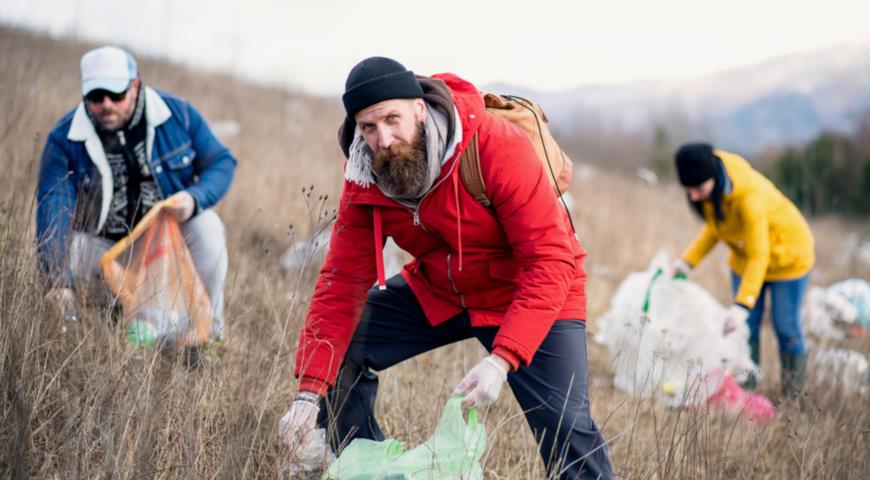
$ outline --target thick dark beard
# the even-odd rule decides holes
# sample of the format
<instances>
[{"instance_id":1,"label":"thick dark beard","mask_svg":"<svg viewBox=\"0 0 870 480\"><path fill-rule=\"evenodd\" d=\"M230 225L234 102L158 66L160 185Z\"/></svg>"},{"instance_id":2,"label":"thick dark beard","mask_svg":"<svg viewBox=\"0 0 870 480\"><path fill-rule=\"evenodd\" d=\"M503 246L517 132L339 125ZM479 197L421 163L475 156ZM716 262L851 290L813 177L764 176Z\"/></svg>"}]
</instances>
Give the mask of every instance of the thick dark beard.
<instances>
[{"instance_id":1,"label":"thick dark beard","mask_svg":"<svg viewBox=\"0 0 870 480\"><path fill-rule=\"evenodd\" d=\"M101 133L109 133L113 134L117 131L131 129L141 121L144 114L144 101L145 101L142 82L140 82L136 90L137 100L129 104L129 112L119 112L124 118L121 123L121 125L114 128L110 128L102 123L91 111L90 108L85 108L86 113L97 131ZM82 101L87 105L87 98ZM126 94L130 95L130 91Z\"/></svg>"},{"instance_id":2,"label":"thick dark beard","mask_svg":"<svg viewBox=\"0 0 870 480\"><path fill-rule=\"evenodd\" d=\"M421 197L429 185L429 168L427 158L425 137L422 122L418 127L414 138L411 143L398 141L386 148L380 150L373 155L372 162L373 171L378 185L385 193L392 197L404 199L415 199Z\"/></svg>"}]
</instances>

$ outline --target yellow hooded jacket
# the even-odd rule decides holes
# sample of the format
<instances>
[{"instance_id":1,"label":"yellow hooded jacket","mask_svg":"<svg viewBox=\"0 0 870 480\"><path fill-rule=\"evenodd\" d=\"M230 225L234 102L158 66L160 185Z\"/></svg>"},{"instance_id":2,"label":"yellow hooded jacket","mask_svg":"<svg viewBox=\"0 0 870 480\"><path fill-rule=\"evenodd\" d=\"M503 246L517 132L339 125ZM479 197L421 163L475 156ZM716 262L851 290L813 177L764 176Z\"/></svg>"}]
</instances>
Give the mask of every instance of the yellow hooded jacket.
<instances>
[{"instance_id":1,"label":"yellow hooded jacket","mask_svg":"<svg viewBox=\"0 0 870 480\"><path fill-rule=\"evenodd\" d=\"M723 194L722 207L724 218L720 223L716 221L712 201L703 201L703 210L706 224L693 242L682 255L683 260L695 267L721 239L730 249L729 264L731 269L741 277L741 284L734 301L750 308L754 308L764 282L800 278L810 270L814 263L814 240L808 224L795 206L765 177L753 169L747 161L738 155L718 150L714 153L721 159L733 185L732 192Z\"/></svg>"}]
</instances>

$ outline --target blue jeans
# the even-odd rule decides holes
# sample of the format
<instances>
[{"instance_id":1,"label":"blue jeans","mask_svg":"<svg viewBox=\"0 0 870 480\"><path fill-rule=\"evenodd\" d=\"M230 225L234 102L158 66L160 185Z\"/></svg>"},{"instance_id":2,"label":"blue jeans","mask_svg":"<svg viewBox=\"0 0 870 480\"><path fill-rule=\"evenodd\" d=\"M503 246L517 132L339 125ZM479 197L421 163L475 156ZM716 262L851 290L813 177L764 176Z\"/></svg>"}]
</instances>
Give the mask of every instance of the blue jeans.
<instances>
[{"instance_id":1,"label":"blue jeans","mask_svg":"<svg viewBox=\"0 0 870 480\"><path fill-rule=\"evenodd\" d=\"M472 327L467 311L435 327L429 323L412 291L399 274L388 280L386 290L371 289L360 321L345 357L336 385L330 390L320 411L319 424L324 427L334 420L335 428L331 442L336 449L352 439L363 438L381 441L384 436L374 416L378 379L375 373L422 353L447 344L474 337L489 351L498 329L494 327ZM539 453L544 461L549 475L557 479L614 478L605 440L593 421L589 410L585 322L577 320L558 320L553 326L536 353L531 364L509 374L507 380L539 445Z\"/></svg>"},{"instance_id":2,"label":"blue jeans","mask_svg":"<svg viewBox=\"0 0 870 480\"><path fill-rule=\"evenodd\" d=\"M758 342L761 322L764 311L766 294L769 289L772 303L771 315L774 328L778 341L780 352L792 355L803 355L806 351L805 344L800 322L800 309L808 280L809 273L798 279L764 282L756 304L747 320L750 331L750 341ZM731 280L733 291L736 296L742 278L732 271Z\"/></svg>"}]
</instances>

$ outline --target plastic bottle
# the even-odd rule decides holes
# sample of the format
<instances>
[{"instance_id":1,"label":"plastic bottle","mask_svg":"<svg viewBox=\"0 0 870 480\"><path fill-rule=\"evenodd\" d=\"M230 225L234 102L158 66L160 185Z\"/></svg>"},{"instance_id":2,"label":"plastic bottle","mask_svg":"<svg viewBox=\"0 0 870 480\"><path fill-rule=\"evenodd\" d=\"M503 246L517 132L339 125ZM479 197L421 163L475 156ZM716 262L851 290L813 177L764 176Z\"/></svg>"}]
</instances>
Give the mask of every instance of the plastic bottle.
<instances>
[{"instance_id":1,"label":"plastic bottle","mask_svg":"<svg viewBox=\"0 0 870 480\"><path fill-rule=\"evenodd\" d=\"M174 340L188 330L189 318L186 313L176 311L144 308L135 312L134 317L130 322L127 329L127 339L132 344L147 347L152 347L160 340Z\"/></svg>"}]
</instances>

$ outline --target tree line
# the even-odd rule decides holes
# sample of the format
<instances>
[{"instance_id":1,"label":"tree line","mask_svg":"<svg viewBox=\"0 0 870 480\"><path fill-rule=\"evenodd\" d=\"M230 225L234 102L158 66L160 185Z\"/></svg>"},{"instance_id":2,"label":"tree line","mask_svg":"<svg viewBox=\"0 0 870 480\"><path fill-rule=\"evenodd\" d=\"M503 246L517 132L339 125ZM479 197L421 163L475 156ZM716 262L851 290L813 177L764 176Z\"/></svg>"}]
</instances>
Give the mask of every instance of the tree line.
<instances>
[{"instance_id":1,"label":"tree line","mask_svg":"<svg viewBox=\"0 0 870 480\"><path fill-rule=\"evenodd\" d=\"M827 132L822 133L802 147L790 147L781 152L764 170L767 175L804 213L815 215L827 213L844 213L862 216L870 216L870 117L861 122L853 135L849 135Z\"/></svg>"},{"instance_id":2,"label":"tree line","mask_svg":"<svg viewBox=\"0 0 870 480\"><path fill-rule=\"evenodd\" d=\"M770 148L744 157L764 174L807 215L835 213L870 217L870 113L866 113L851 134L823 132L805 144ZM673 155L681 140L697 140L716 137L708 127L696 125L685 119L669 118L654 123L652 129L646 132L599 125L590 121L573 123L571 129L554 132L563 149L576 161L635 176L639 168L651 169L662 182L675 181ZM728 145L720 145L713 141L714 147L729 150Z\"/></svg>"}]
</instances>

